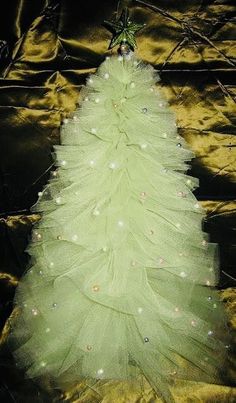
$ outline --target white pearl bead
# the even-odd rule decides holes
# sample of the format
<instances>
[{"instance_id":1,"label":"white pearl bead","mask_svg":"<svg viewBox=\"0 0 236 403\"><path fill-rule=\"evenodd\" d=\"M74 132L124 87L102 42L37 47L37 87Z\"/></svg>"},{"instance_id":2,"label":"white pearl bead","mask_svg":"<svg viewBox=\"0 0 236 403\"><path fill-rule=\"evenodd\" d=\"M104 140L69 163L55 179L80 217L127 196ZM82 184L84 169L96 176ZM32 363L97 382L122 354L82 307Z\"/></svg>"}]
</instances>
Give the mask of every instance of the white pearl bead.
<instances>
[{"instance_id":1,"label":"white pearl bead","mask_svg":"<svg viewBox=\"0 0 236 403\"><path fill-rule=\"evenodd\" d=\"M93 215L96 216L100 215L100 211L96 209L94 210L93 211Z\"/></svg>"},{"instance_id":2,"label":"white pearl bead","mask_svg":"<svg viewBox=\"0 0 236 403\"><path fill-rule=\"evenodd\" d=\"M34 308L31 310L33 315L35 316L38 315L38 310Z\"/></svg>"},{"instance_id":3,"label":"white pearl bead","mask_svg":"<svg viewBox=\"0 0 236 403\"><path fill-rule=\"evenodd\" d=\"M97 372L98 375L102 375L104 372L104 371L101 367Z\"/></svg>"},{"instance_id":4,"label":"white pearl bead","mask_svg":"<svg viewBox=\"0 0 236 403\"><path fill-rule=\"evenodd\" d=\"M210 281L208 279L206 282L206 285L210 286Z\"/></svg>"},{"instance_id":5,"label":"white pearl bead","mask_svg":"<svg viewBox=\"0 0 236 403\"><path fill-rule=\"evenodd\" d=\"M95 161L94 160L90 160L89 164L90 164L91 167L93 167L95 163Z\"/></svg>"},{"instance_id":6,"label":"white pearl bead","mask_svg":"<svg viewBox=\"0 0 236 403\"><path fill-rule=\"evenodd\" d=\"M217 304L214 303L213 306L214 309L217 308Z\"/></svg>"},{"instance_id":7,"label":"white pearl bead","mask_svg":"<svg viewBox=\"0 0 236 403\"><path fill-rule=\"evenodd\" d=\"M121 227L125 226L124 225L124 222L121 220L118 221L118 226Z\"/></svg>"},{"instance_id":8,"label":"white pearl bead","mask_svg":"<svg viewBox=\"0 0 236 403\"><path fill-rule=\"evenodd\" d=\"M38 196L41 197L43 194L43 192L38 192Z\"/></svg>"},{"instance_id":9,"label":"white pearl bead","mask_svg":"<svg viewBox=\"0 0 236 403\"><path fill-rule=\"evenodd\" d=\"M160 258L159 261L160 264L163 264L164 263L164 259L162 258Z\"/></svg>"},{"instance_id":10,"label":"white pearl bead","mask_svg":"<svg viewBox=\"0 0 236 403\"><path fill-rule=\"evenodd\" d=\"M73 120L76 121L78 121L78 117L77 116L73 116Z\"/></svg>"},{"instance_id":11,"label":"white pearl bead","mask_svg":"<svg viewBox=\"0 0 236 403\"><path fill-rule=\"evenodd\" d=\"M91 132L92 134L96 134L97 133L97 129L95 128L91 128Z\"/></svg>"},{"instance_id":12,"label":"white pearl bead","mask_svg":"<svg viewBox=\"0 0 236 403\"><path fill-rule=\"evenodd\" d=\"M62 200L62 198L60 196L55 199L56 203L56 204L60 204Z\"/></svg>"},{"instance_id":13,"label":"white pearl bead","mask_svg":"<svg viewBox=\"0 0 236 403\"><path fill-rule=\"evenodd\" d=\"M180 223L176 223L176 227L179 228L181 227L181 224Z\"/></svg>"},{"instance_id":14,"label":"white pearl bead","mask_svg":"<svg viewBox=\"0 0 236 403\"><path fill-rule=\"evenodd\" d=\"M135 87L135 83L133 82L131 82L130 85L131 88L134 88Z\"/></svg>"},{"instance_id":15,"label":"white pearl bead","mask_svg":"<svg viewBox=\"0 0 236 403\"><path fill-rule=\"evenodd\" d=\"M39 270L39 274L42 275L43 275L43 271L41 270Z\"/></svg>"},{"instance_id":16,"label":"white pearl bead","mask_svg":"<svg viewBox=\"0 0 236 403\"><path fill-rule=\"evenodd\" d=\"M194 206L195 208L199 208L201 206L197 203L195 203Z\"/></svg>"},{"instance_id":17,"label":"white pearl bead","mask_svg":"<svg viewBox=\"0 0 236 403\"><path fill-rule=\"evenodd\" d=\"M106 60L109 60L110 58L110 56L106 56Z\"/></svg>"},{"instance_id":18,"label":"white pearl bead","mask_svg":"<svg viewBox=\"0 0 236 403\"><path fill-rule=\"evenodd\" d=\"M213 331L211 330L209 331L208 332L209 337L210 336L213 335Z\"/></svg>"},{"instance_id":19,"label":"white pearl bead","mask_svg":"<svg viewBox=\"0 0 236 403\"><path fill-rule=\"evenodd\" d=\"M108 248L105 246L101 249L105 252L106 252Z\"/></svg>"},{"instance_id":20,"label":"white pearl bead","mask_svg":"<svg viewBox=\"0 0 236 403\"><path fill-rule=\"evenodd\" d=\"M67 119L66 117L63 121L64 124L67 124L69 121L68 117Z\"/></svg>"},{"instance_id":21,"label":"white pearl bead","mask_svg":"<svg viewBox=\"0 0 236 403\"><path fill-rule=\"evenodd\" d=\"M86 96L84 99L86 102L89 101L89 98Z\"/></svg>"},{"instance_id":22,"label":"white pearl bead","mask_svg":"<svg viewBox=\"0 0 236 403\"><path fill-rule=\"evenodd\" d=\"M54 262L50 262L49 267L52 268L54 267Z\"/></svg>"},{"instance_id":23,"label":"white pearl bead","mask_svg":"<svg viewBox=\"0 0 236 403\"><path fill-rule=\"evenodd\" d=\"M191 323L192 326L196 326L196 320L192 320Z\"/></svg>"},{"instance_id":24,"label":"white pearl bead","mask_svg":"<svg viewBox=\"0 0 236 403\"><path fill-rule=\"evenodd\" d=\"M180 275L183 279L184 278L188 275L183 271L180 273Z\"/></svg>"},{"instance_id":25,"label":"white pearl bead","mask_svg":"<svg viewBox=\"0 0 236 403\"><path fill-rule=\"evenodd\" d=\"M175 307L174 310L175 312L179 312L179 308L177 307Z\"/></svg>"},{"instance_id":26,"label":"white pearl bead","mask_svg":"<svg viewBox=\"0 0 236 403\"><path fill-rule=\"evenodd\" d=\"M105 79L109 79L110 76L109 73L105 73L104 76Z\"/></svg>"},{"instance_id":27,"label":"white pearl bead","mask_svg":"<svg viewBox=\"0 0 236 403\"><path fill-rule=\"evenodd\" d=\"M139 146L143 149L146 149L147 148L147 144L145 143L144 143Z\"/></svg>"},{"instance_id":28,"label":"white pearl bead","mask_svg":"<svg viewBox=\"0 0 236 403\"><path fill-rule=\"evenodd\" d=\"M143 308L142 307L138 307L138 313L142 313L143 312Z\"/></svg>"},{"instance_id":29,"label":"white pearl bead","mask_svg":"<svg viewBox=\"0 0 236 403\"><path fill-rule=\"evenodd\" d=\"M62 160L61 163L62 166L64 166L68 163L64 160Z\"/></svg>"},{"instance_id":30,"label":"white pearl bead","mask_svg":"<svg viewBox=\"0 0 236 403\"><path fill-rule=\"evenodd\" d=\"M101 102L100 101L100 98L96 98L95 101L97 103Z\"/></svg>"},{"instance_id":31,"label":"white pearl bead","mask_svg":"<svg viewBox=\"0 0 236 403\"><path fill-rule=\"evenodd\" d=\"M76 234L75 233L72 237L73 242L74 241L77 241L78 239L78 235Z\"/></svg>"},{"instance_id":32,"label":"white pearl bead","mask_svg":"<svg viewBox=\"0 0 236 403\"><path fill-rule=\"evenodd\" d=\"M111 169L115 169L116 168L116 164L113 162L112 161L109 165L110 170Z\"/></svg>"},{"instance_id":33,"label":"white pearl bead","mask_svg":"<svg viewBox=\"0 0 236 403\"><path fill-rule=\"evenodd\" d=\"M167 138L167 133L163 133L162 137L163 135L163 138Z\"/></svg>"},{"instance_id":34,"label":"white pearl bead","mask_svg":"<svg viewBox=\"0 0 236 403\"><path fill-rule=\"evenodd\" d=\"M44 361L42 361L41 364L42 367L45 367L46 366L46 362Z\"/></svg>"},{"instance_id":35,"label":"white pearl bead","mask_svg":"<svg viewBox=\"0 0 236 403\"><path fill-rule=\"evenodd\" d=\"M152 86L150 89L151 92L154 92L154 88Z\"/></svg>"},{"instance_id":36,"label":"white pearl bead","mask_svg":"<svg viewBox=\"0 0 236 403\"><path fill-rule=\"evenodd\" d=\"M191 184L191 180L189 179L185 182L189 185Z\"/></svg>"},{"instance_id":37,"label":"white pearl bead","mask_svg":"<svg viewBox=\"0 0 236 403\"><path fill-rule=\"evenodd\" d=\"M160 108L164 107L165 104L163 102L159 102L159 107L162 107Z\"/></svg>"},{"instance_id":38,"label":"white pearl bead","mask_svg":"<svg viewBox=\"0 0 236 403\"><path fill-rule=\"evenodd\" d=\"M89 78L88 81L91 85L93 83L93 79L91 78Z\"/></svg>"},{"instance_id":39,"label":"white pearl bead","mask_svg":"<svg viewBox=\"0 0 236 403\"><path fill-rule=\"evenodd\" d=\"M49 327L45 329L45 332L48 333L50 332L50 328Z\"/></svg>"}]
</instances>

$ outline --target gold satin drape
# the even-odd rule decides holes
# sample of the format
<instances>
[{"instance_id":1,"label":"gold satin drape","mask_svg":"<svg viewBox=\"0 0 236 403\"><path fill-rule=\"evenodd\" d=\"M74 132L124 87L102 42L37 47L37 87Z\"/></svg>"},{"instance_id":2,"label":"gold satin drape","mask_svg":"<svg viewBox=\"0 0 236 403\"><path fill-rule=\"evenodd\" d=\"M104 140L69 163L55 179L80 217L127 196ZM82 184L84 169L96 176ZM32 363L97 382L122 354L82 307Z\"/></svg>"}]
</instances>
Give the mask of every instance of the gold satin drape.
<instances>
[{"instance_id":1,"label":"gold satin drape","mask_svg":"<svg viewBox=\"0 0 236 403\"><path fill-rule=\"evenodd\" d=\"M62 0L7 0L1 8L0 25L0 163L1 170L0 193L0 256L1 272L0 276L1 320L1 375L0 402L60 402L144 403L159 402L147 383L142 396L138 396L126 383L108 382L100 388L100 395L91 389L83 393L83 384L63 394L47 391L47 379L43 389L23 377L15 367L7 349L8 318L11 313L15 287L28 262L28 257L25 251L32 226L40 217L30 213L30 207L53 171L52 146L59 143L59 130L62 119L75 109L81 88L88 74L94 71L109 53L107 49L111 36L102 24L104 19L111 19L125 5L129 6L131 17L136 21L148 24L137 36L138 56L153 65L160 72L162 88L176 114L179 131L194 149L196 156L192 161L190 173L200 179L200 186L194 193L208 213L203 225L204 230L210 233L212 241L220 243L221 272L219 292L231 317L230 324L234 333L236 326L235 252L236 146L235 136L236 94L235 78L236 52L235 40L236 36L235 19L236 4L229 0L150 0L144 1L90 0L84 1ZM223 384L219 385L179 382L173 391L177 402L236 402L234 355L232 350L230 364Z\"/></svg>"}]
</instances>

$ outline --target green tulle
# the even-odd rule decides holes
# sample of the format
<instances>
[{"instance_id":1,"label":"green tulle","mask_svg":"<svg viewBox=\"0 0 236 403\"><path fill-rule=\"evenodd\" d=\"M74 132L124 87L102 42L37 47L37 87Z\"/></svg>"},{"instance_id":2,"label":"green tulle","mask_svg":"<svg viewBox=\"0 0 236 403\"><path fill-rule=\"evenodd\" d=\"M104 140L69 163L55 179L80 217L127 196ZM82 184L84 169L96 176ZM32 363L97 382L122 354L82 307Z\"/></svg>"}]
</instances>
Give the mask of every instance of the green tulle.
<instances>
[{"instance_id":1,"label":"green tulle","mask_svg":"<svg viewBox=\"0 0 236 403\"><path fill-rule=\"evenodd\" d=\"M194 154L184 139L178 135L174 115L159 87L154 86L160 79L152 67L143 63L132 54L128 57L114 56L106 59L88 80L80 95L81 101L74 114L64 121L61 132L61 144L56 146L54 155L57 168L31 211L42 213L42 218L34 228L27 251L31 256L31 267L24 274L18 286L14 302L19 311L12 324L9 342L18 365L25 369L26 377L37 379L46 374L57 385L76 383L80 379L135 379L142 373L167 403L174 401L168 386L175 377L216 383L227 355L228 340L226 315L216 289L219 273L218 245L209 241L208 234L202 231L202 219L206 214L192 192L199 184L199 180L186 174Z\"/></svg>"}]
</instances>

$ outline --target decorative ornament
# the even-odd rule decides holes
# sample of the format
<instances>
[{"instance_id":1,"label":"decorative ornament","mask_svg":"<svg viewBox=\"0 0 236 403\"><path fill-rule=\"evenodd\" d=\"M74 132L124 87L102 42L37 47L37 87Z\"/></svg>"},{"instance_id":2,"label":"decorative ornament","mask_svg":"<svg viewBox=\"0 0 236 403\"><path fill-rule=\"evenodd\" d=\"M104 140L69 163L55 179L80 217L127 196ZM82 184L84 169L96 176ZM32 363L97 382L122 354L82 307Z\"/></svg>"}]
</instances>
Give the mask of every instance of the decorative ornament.
<instances>
[{"instance_id":1,"label":"decorative ornament","mask_svg":"<svg viewBox=\"0 0 236 403\"><path fill-rule=\"evenodd\" d=\"M137 46L135 38L135 33L141 29L147 24L138 24L131 21L129 17L129 12L126 7L122 12L120 18L117 20L112 20L110 21L104 20L104 24L108 26L108 28L114 35L110 43L109 50L117 45L122 45L120 50L121 54L125 54L129 53L129 47L133 50Z\"/></svg>"}]
</instances>

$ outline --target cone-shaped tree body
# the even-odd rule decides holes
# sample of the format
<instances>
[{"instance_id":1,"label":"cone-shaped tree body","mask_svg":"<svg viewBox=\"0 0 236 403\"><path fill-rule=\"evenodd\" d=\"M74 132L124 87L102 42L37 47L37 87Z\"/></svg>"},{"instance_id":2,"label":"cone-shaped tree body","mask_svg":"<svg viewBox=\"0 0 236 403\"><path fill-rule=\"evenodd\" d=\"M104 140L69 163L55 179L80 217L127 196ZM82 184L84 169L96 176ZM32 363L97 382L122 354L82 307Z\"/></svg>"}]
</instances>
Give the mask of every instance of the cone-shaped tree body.
<instances>
[{"instance_id":1,"label":"cone-shaped tree body","mask_svg":"<svg viewBox=\"0 0 236 403\"><path fill-rule=\"evenodd\" d=\"M173 401L167 384L175 377L217 383L220 370L227 356L228 340L226 315L216 289L219 271L218 245L209 241L208 234L202 231L202 220L206 213L197 201L192 191L199 186L198 179L187 175L188 163L195 155L184 139L178 135L174 115L156 84L159 78L152 67L141 62L133 54L128 57L118 56L107 57L95 74L91 75L82 91L80 104L72 116L64 121L61 133L61 144L55 147L56 175L52 176L32 210L42 213L42 218L35 227L27 250L31 256L31 267L24 274L17 289L15 303L20 310L12 325L12 332L9 339L19 366L25 368L27 377L37 378L46 373L57 384L76 382L80 379L132 379L142 373L167 402Z\"/></svg>"}]
</instances>

